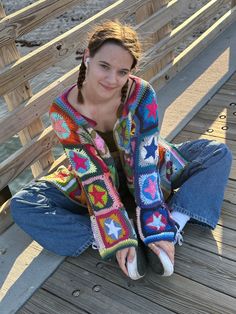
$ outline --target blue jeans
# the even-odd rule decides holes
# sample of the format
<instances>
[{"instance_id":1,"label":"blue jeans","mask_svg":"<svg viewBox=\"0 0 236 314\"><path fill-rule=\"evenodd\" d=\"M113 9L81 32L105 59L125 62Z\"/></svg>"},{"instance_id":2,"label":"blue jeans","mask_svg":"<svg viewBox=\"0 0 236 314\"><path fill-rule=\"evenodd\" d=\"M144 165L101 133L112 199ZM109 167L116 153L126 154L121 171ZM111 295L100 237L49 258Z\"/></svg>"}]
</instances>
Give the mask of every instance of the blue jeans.
<instances>
[{"instance_id":1,"label":"blue jeans","mask_svg":"<svg viewBox=\"0 0 236 314\"><path fill-rule=\"evenodd\" d=\"M65 256L79 256L94 240L90 224L90 220L86 208L79 205L68 198L55 187L51 184L46 182L37 182L27 186L13 197L11 203L11 211L13 218L17 224L35 240L40 243L43 247L57 254ZM190 161L190 162L179 179L173 183L173 188L179 188L169 201L171 208L188 215L196 222L207 225L211 228L215 227L219 219L225 188L229 174L232 160L232 155L226 145L206 140L198 140L177 145L183 156Z\"/></svg>"}]
</instances>

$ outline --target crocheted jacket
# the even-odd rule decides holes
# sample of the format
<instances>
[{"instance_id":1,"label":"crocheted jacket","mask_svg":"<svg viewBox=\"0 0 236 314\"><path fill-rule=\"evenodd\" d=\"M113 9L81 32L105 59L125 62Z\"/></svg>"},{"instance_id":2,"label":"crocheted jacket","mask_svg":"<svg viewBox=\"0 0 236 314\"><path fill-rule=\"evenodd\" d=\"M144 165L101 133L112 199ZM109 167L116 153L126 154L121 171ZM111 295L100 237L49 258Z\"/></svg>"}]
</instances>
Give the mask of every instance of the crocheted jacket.
<instances>
[{"instance_id":1,"label":"crocheted jacket","mask_svg":"<svg viewBox=\"0 0 236 314\"><path fill-rule=\"evenodd\" d=\"M56 98L50 109L50 118L54 129L61 143L70 162L70 168L62 166L54 173L41 179L52 182L66 195L80 204L87 207L90 215L92 228L99 251L103 259L112 255L118 250L126 247L137 246L137 237L117 191L119 186L119 180L114 161L105 142L94 129L94 123L75 110L67 100L67 96L72 87L67 92ZM138 230L140 238L147 244L161 240L174 241L176 230L175 225L165 201L171 193L171 183L179 176L186 164L186 160L181 156L176 148L159 137L158 122L158 107L155 92L149 83L135 76L129 76L135 83L134 91L125 104L121 115L114 126L113 133L129 188L135 199L136 206Z\"/></svg>"}]
</instances>

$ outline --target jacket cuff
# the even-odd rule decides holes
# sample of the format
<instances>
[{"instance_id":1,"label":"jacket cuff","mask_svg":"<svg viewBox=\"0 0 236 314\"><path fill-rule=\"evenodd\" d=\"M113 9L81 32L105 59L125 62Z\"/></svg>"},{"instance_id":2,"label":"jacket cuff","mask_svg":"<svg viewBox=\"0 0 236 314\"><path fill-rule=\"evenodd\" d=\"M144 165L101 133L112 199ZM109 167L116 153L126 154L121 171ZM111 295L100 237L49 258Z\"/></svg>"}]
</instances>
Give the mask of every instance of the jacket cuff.
<instances>
[{"instance_id":1,"label":"jacket cuff","mask_svg":"<svg viewBox=\"0 0 236 314\"><path fill-rule=\"evenodd\" d=\"M137 222L139 235L143 242L147 245L151 243L164 240L165 241L169 241L171 242L175 240L176 231L175 222L171 217L169 211L165 205L160 205L159 209L142 209L139 207L136 208L137 218Z\"/></svg>"},{"instance_id":2,"label":"jacket cuff","mask_svg":"<svg viewBox=\"0 0 236 314\"><path fill-rule=\"evenodd\" d=\"M104 211L101 213L97 212L90 217L91 221L91 224L96 244L98 248L100 254L103 259L106 259L114 255L118 250L132 246L137 247L138 245L137 237L134 229L124 209L113 209L115 210Z\"/></svg>"}]
</instances>

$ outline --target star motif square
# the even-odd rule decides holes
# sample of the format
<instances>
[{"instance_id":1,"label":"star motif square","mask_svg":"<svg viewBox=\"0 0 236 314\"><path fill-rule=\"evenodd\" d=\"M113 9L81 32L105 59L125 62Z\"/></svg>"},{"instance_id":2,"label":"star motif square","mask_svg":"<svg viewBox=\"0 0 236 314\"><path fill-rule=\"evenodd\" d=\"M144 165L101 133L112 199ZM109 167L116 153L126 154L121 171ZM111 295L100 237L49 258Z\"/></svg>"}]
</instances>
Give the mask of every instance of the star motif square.
<instances>
[{"instance_id":1,"label":"star motif square","mask_svg":"<svg viewBox=\"0 0 236 314\"><path fill-rule=\"evenodd\" d=\"M140 131L143 132L156 128L157 130L158 126L158 106L155 97L150 93L147 97L146 101L144 104L140 104L137 111L137 115L140 121Z\"/></svg>"},{"instance_id":2,"label":"star motif square","mask_svg":"<svg viewBox=\"0 0 236 314\"><path fill-rule=\"evenodd\" d=\"M165 213L161 211L161 212L151 210L147 210L149 211L142 212L140 217L142 228L143 233L144 237L150 236L150 235L158 233L165 231L166 225L168 224L168 220Z\"/></svg>"},{"instance_id":3,"label":"star motif square","mask_svg":"<svg viewBox=\"0 0 236 314\"><path fill-rule=\"evenodd\" d=\"M94 174L97 172L97 168L95 164L91 161L91 159L84 149L71 149L65 148L65 150L72 166L80 177L82 177L86 175Z\"/></svg>"},{"instance_id":4,"label":"star motif square","mask_svg":"<svg viewBox=\"0 0 236 314\"><path fill-rule=\"evenodd\" d=\"M142 139L140 143L139 158L139 166L143 167L155 164L157 165L158 161L158 142L156 137L154 136L147 136Z\"/></svg>"},{"instance_id":5,"label":"star motif square","mask_svg":"<svg viewBox=\"0 0 236 314\"><path fill-rule=\"evenodd\" d=\"M121 202L119 200L117 193L113 187L111 179L107 176L106 175L102 175L100 176L94 177L84 181L84 187L87 195L94 210L97 211L105 209L119 208L121 206Z\"/></svg>"},{"instance_id":6,"label":"star motif square","mask_svg":"<svg viewBox=\"0 0 236 314\"><path fill-rule=\"evenodd\" d=\"M99 230L100 234L106 248L112 247L114 245L129 238L131 233L129 229L128 229L124 218L121 211L117 210L113 210L106 213L101 214L97 214L96 217L97 226Z\"/></svg>"},{"instance_id":7,"label":"star motif square","mask_svg":"<svg viewBox=\"0 0 236 314\"><path fill-rule=\"evenodd\" d=\"M139 180L140 197L142 205L145 206L150 205L154 205L160 202L160 198L161 198L158 187L158 182L157 173L150 173L152 174L148 174L140 175Z\"/></svg>"}]
</instances>

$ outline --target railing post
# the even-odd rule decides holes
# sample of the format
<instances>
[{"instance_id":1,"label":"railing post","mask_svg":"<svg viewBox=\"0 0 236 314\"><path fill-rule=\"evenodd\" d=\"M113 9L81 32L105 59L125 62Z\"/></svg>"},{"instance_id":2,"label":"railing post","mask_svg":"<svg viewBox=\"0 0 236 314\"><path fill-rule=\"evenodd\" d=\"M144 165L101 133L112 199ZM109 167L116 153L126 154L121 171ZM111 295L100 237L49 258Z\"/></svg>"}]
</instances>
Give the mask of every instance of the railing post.
<instances>
[{"instance_id":1,"label":"railing post","mask_svg":"<svg viewBox=\"0 0 236 314\"><path fill-rule=\"evenodd\" d=\"M140 23L146 19L165 5L169 4L169 0L152 0L146 4L139 9L136 13L136 23ZM143 77L144 79L148 80L154 76L169 63L173 60L174 56L173 52L169 52L171 53L166 54L164 58L159 62L151 69L144 74ZM172 29L170 23L168 23L163 27L155 33L153 33L147 41L151 45L156 43L166 36L170 33Z\"/></svg>"},{"instance_id":2,"label":"railing post","mask_svg":"<svg viewBox=\"0 0 236 314\"><path fill-rule=\"evenodd\" d=\"M6 102L9 111L14 109L24 101L28 99L32 96L32 92L28 82L26 82L14 90L3 96ZM14 41L0 48L0 68L4 68L6 66L19 59L20 55L17 49L16 45ZM44 127L41 119L38 119L18 134L22 145L24 145L37 135L43 131ZM31 166L31 168L34 178L38 175L53 162L54 158L51 152L45 154L42 158ZM4 206L5 205L1 204L0 213L0 221L1 219L0 230L3 231L7 228L12 221L9 217L5 218L6 214L4 210ZM0 197L2 201L7 201L8 197L10 198L10 192L8 187L0 191ZM0 1L0 18L4 18L6 15L2 4Z\"/></svg>"}]
</instances>

